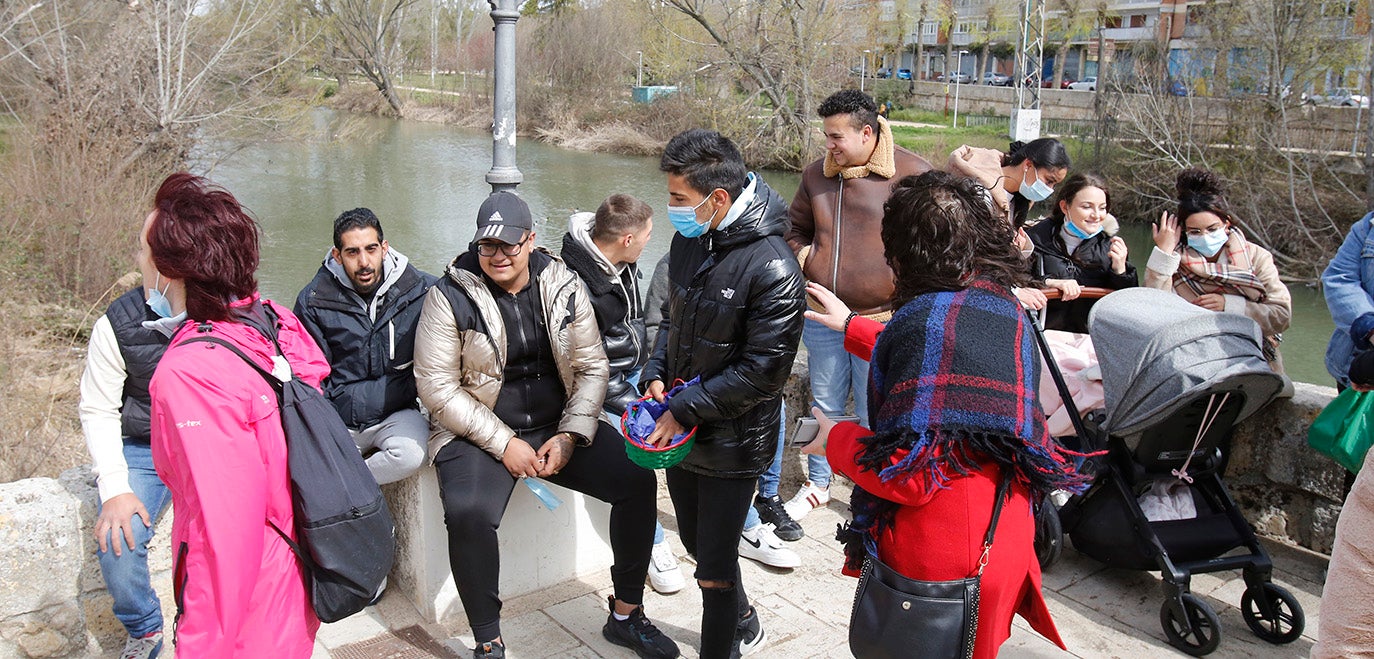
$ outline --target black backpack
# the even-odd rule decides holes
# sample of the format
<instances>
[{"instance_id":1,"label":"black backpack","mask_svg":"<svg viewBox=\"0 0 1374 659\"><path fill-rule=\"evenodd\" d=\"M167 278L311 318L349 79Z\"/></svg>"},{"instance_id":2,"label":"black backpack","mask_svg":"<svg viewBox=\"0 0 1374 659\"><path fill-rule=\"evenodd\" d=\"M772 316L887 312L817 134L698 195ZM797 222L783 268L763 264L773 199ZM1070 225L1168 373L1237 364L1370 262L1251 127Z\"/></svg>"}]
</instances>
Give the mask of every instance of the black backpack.
<instances>
[{"instance_id":1,"label":"black backpack","mask_svg":"<svg viewBox=\"0 0 1374 659\"><path fill-rule=\"evenodd\" d=\"M262 375L278 393L281 420L287 444L297 542L269 521L305 566L306 584L314 610L322 622L335 622L362 610L375 598L393 564L395 553L394 523L381 491L334 406L317 390L294 376L284 382L257 364L231 343L215 337L194 337L184 342L210 342L230 349ZM252 315L242 319L269 338L284 361L276 335L278 318L269 305L263 304L267 328Z\"/></svg>"}]
</instances>

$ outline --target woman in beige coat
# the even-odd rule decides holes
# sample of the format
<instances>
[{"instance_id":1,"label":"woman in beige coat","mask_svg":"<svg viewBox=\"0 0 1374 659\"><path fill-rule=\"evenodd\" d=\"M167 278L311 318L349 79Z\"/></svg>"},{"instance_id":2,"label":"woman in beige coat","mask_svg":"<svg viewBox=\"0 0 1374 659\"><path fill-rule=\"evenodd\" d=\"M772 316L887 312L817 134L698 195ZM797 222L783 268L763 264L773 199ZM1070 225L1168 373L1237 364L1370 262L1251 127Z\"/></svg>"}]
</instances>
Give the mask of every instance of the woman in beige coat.
<instances>
[{"instance_id":1,"label":"woman in beige coat","mask_svg":"<svg viewBox=\"0 0 1374 659\"><path fill-rule=\"evenodd\" d=\"M1145 282L1148 287L1173 291L1193 304L1217 312L1244 314L1259 323L1264 339L1264 353L1274 371L1283 373L1278 345L1291 320L1291 294L1279 277L1271 252L1246 240L1235 224L1217 175L1200 169L1187 169L1177 177L1178 215L1165 213L1153 228L1155 247L1148 261Z\"/></svg>"}]
</instances>

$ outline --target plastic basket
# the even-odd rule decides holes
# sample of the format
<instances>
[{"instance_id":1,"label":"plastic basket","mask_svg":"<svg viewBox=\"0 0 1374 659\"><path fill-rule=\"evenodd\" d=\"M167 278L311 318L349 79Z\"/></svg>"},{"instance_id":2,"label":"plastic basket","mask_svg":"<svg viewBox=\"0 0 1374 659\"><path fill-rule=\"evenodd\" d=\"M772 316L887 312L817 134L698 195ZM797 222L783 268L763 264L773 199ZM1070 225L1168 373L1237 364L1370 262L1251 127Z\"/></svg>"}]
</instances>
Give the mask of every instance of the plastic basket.
<instances>
[{"instance_id":1,"label":"plastic basket","mask_svg":"<svg viewBox=\"0 0 1374 659\"><path fill-rule=\"evenodd\" d=\"M663 448L642 446L631 440L626 439L626 450L628 458L637 465L647 469L666 469L677 465L690 451L694 443L695 428L676 444L671 444Z\"/></svg>"},{"instance_id":2,"label":"plastic basket","mask_svg":"<svg viewBox=\"0 0 1374 659\"><path fill-rule=\"evenodd\" d=\"M697 428L693 427L678 440L662 447L643 444L632 438L627 426L629 409L621 417L621 434L626 438L625 442L627 457L638 466L648 469L666 469L674 466L683 460L692 448ZM647 396L639 400L647 400Z\"/></svg>"}]
</instances>

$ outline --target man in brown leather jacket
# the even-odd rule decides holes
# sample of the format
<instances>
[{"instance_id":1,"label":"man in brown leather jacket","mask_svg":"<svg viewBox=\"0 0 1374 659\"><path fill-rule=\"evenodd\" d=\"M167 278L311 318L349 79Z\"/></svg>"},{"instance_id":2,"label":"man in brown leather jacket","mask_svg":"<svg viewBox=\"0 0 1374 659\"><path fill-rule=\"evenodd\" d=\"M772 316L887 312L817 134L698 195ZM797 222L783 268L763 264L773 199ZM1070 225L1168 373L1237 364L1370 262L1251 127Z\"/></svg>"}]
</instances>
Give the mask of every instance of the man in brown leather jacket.
<instances>
[{"instance_id":1,"label":"man in brown leather jacket","mask_svg":"<svg viewBox=\"0 0 1374 659\"><path fill-rule=\"evenodd\" d=\"M893 281L880 236L884 205L896 180L933 169L927 160L895 144L887 120L878 116L875 100L863 92L850 89L834 93L817 107L825 135L826 155L806 167L789 211L790 227L784 237L800 259L805 277L830 289L855 312L886 323L892 314ZM868 362L849 355L843 347L843 335L808 319L803 330L814 402L828 415L844 414L852 390L856 414L866 426ZM816 507L829 502L830 468L823 456L808 456L808 483L782 507L788 517L799 520ZM763 521L775 523L777 501L757 501Z\"/></svg>"}]
</instances>

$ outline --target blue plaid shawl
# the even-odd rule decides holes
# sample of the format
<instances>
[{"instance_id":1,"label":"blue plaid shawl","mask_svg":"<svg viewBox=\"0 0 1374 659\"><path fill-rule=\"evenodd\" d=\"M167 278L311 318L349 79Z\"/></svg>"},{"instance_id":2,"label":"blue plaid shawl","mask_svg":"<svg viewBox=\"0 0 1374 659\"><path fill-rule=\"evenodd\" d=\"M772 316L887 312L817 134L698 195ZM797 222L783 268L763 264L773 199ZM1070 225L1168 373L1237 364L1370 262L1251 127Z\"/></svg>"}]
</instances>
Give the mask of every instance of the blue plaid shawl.
<instances>
[{"instance_id":1,"label":"blue plaid shawl","mask_svg":"<svg viewBox=\"0 0 1374 659\"><path fill-rule=\"evenodd\" d=\"M883 481L902 480L921 474L930 491L946 487L950 480L980 469L980 463L992 461L1007 469L1039 499L1057 489L1081 491L1087 483L1050 436L1038 396L1039 361L1027 317L1011 292L1005 287L980 277L963 290L926 293L905 304L892 318L875 345L870 368L869 413L874 433L864 439L856 460L860 468L877 473ZM839 538L849 544L851 565L862 543L872 549L878 529L889 521L897 505L855 487L852 500L854 520Z\"/></svg>"}]
</instances>

